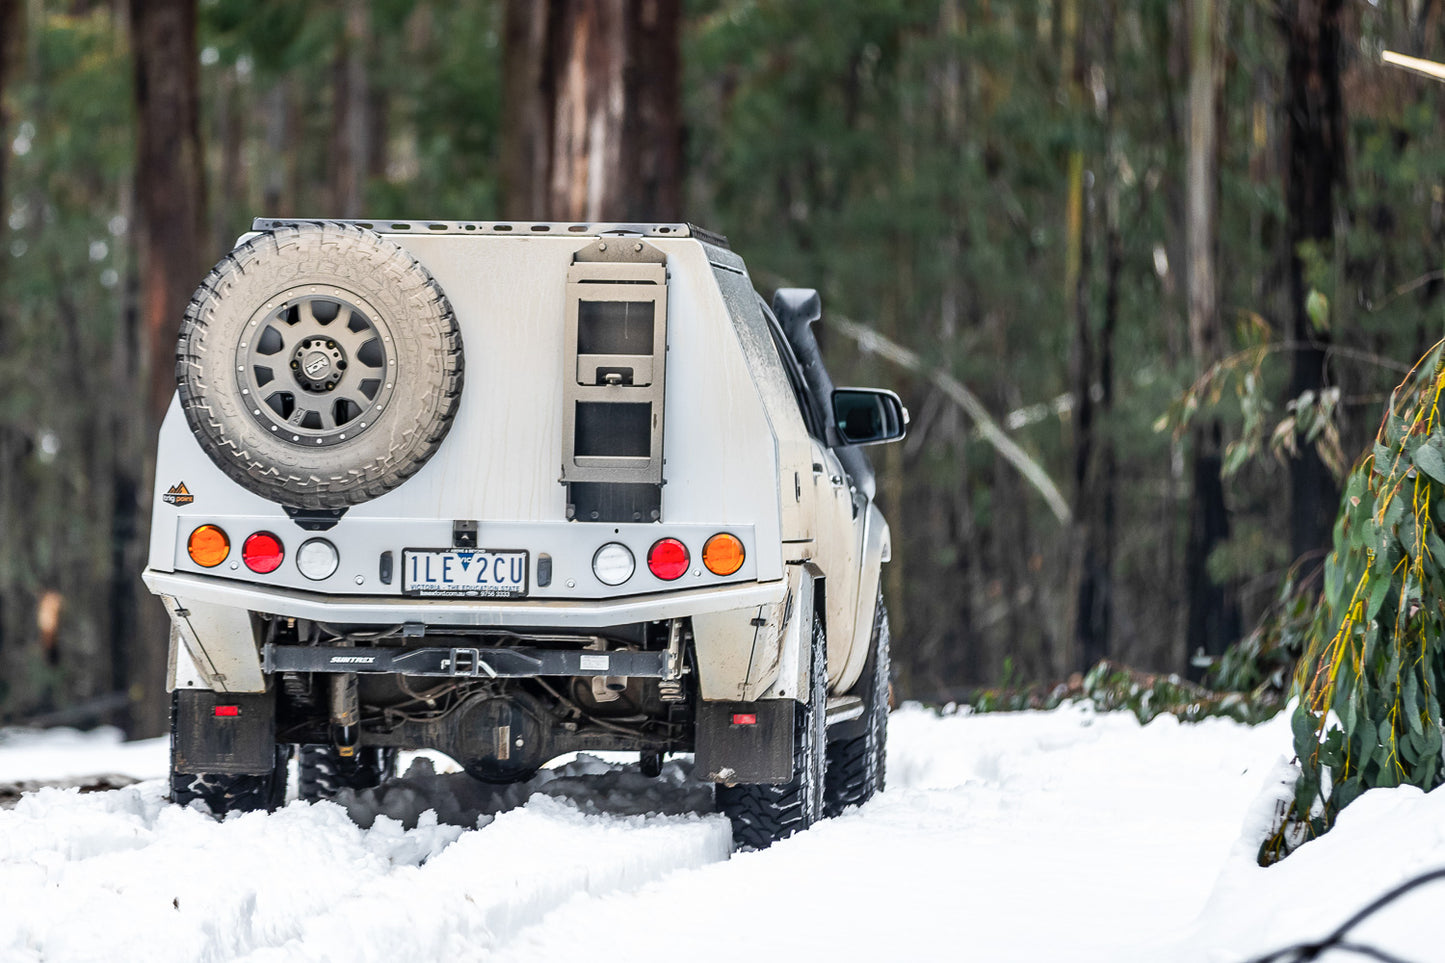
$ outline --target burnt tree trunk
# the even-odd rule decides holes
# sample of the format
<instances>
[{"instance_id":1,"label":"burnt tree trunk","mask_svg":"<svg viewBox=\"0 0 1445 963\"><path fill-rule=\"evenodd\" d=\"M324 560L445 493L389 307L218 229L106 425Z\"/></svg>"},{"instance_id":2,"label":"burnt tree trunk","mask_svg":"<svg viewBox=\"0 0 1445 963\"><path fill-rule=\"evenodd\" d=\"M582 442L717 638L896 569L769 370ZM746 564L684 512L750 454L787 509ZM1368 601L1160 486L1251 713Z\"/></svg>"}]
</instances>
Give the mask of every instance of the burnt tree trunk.
<instances>
[{"instance_id":1,"label":"burnt tree trunk","mask_svg":"<svg viewBox=\"0 0 1445 963\"><path fill-rule=\"evenodd\" d=\"M1326 385L1328 334L1316 330L1306 310L1307 285L1302 254L1310 246L1325 263L1331 262L1336 212L1336 187L1343 183L1345 139L1344 112L1341 88L1341 0L1294 0L1284 8L1283 18L1288 48L1285 99L1287 157L1285 175L1287 234L1290 242L1289 281L1291 336L1299 347L1294 351L1289 391L1295 399L1307 391L1317 392ZM1335 481L1312 446L1302 446L1299 455L1290 461L1290 546L1295 558L1327 548L1340 494Z\"/></svg>"},{"instance_id":2,"label":"burnt tree trunk","mask_svg":"<svg viewBox=\"0 0 1445 963\"><path fill-rule=\"evenodd\" d=\"M507 218L589 221L667 221L681 218L681 168L679 5L665 0L550 0L543 2L508 0L505 23L503 182L504 214Z\"/></svg>"},{"instance_id":3,"label":"burnt tree trunk","mask_svg":"<svg viewBox=\"0 0 1445 963\"><path fill-rule=\"evenodd\" d=\"M131 0L129 13L135 69L137 160L136 174L138 281L138 323L144 351L147 386L145 407L150 428L144 434L146 447L153 447L157 428L175 390L176 343L183 312L205 268L206 228L203 161L199 128L199 74L197 44L197 8L195 0ZM163 691L168 639L156 604L141 609L137 630L125 649L126 686L132 697L131 735L160 733L168 716ZM118 483L116 497L124 501L129 490L138 491L148 506L151 479L143 479L132 490L126 481ZM142 507L134 536L142 540L146 513ZM130 531L119 531L117 537L130 537Z\"/></svg>"}]
</instances>

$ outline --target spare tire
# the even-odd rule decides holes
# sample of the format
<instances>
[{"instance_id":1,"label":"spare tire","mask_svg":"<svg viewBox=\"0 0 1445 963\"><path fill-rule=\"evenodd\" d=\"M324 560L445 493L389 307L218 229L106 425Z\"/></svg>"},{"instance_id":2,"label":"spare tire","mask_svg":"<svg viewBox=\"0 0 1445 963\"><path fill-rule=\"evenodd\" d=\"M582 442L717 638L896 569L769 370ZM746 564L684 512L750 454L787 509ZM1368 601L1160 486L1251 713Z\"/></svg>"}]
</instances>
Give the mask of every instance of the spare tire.
<instances>
[{"instance_id":1,"label":"spare tire","mask_svg":"<svg viewBox=\"0 0 1445 963\"><path fill-rule=\"evenodd\" d=\"M285 506L303 509L339 509L383 495L420 469L441 444L455 415L463 382L463 353L459 329L447 298L425 268L394 242L354 225L320 222L283 226L251 238L219 262L193 296L183 322L178 347L177 377L181 406L196 438L222 471L248 489Z\"/></svg>"}]
</instances>

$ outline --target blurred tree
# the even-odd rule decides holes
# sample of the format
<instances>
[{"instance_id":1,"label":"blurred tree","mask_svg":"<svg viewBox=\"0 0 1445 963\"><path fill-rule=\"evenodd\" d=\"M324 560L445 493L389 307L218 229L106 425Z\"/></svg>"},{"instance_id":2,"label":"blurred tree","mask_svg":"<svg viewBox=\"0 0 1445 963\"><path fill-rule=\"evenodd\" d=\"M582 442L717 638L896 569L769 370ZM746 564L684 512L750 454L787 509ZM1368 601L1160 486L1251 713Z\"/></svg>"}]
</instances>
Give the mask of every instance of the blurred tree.
<instances>
[{"instance_id":1,"label":"blurred tree","mask_svg":"<svg viewBox=\"0 0 1445 963\"><path fill-rule=\"evenodd\" d=\"M129 10L135 69L135 91L137 111L137 195L139 202L138 244L140 268L142 321L147 339L151 388L149 410L157 425L175 390L175 345L186 304L202 274L205 219L205 181L199 129L199 97L196 0L133 0Z\"/></svg>"},{"instance_id":2,"label":"blurred tree","mask_svg":"<svg viewBox=\"0 0 1445 963\"><path fill-rule=\"evenodd\" d=\"M681 218L682 166L679 42L680 4L666 0L552 0L546 3L508 0L506 14L504 150L503 154L504 216L515 219L650 221L673 221Z\"/></svg>"},{"instance_id":3,"label":"blurred tree","mask_svg":"<svg viewBox=\"0 0 1445 963\"><path fill-rule=\"evenodd\" d=\"M1329 334L1328 303L1311 280L1321 280L1334 267L1338 191L1344 186L1347 146L1341 79L1343 48L1341 30L1342 0L1291 0L1282 7L1283 27L1288 41L1284 111L1287 120L1285 144L1287 159L1284 177L1290 257L1289 266L1290 332L1295 345L1289 388L1290 397L1308 405L1326 386ZM1290 544L1293 557L1326 550L1339 494L1338 485L1313 446L1304 446L1290 461Z\"/></svg>"},{"instance_id":4,"label":"blurred tree","mask_svg":"<svg viewBox=\"0 0 1445 963\"><path fill-rule=\"evenodd\" d=\"M147 371L149 431L127 433L132 452L150 452L157 429L175 391L175 347L182 316L205 267L206 197L200 130L196 0L131 0L129 11L135 75L138 222L136 236L138 250L140 323L145 339L143 371ZM168 711L162 696L169 637L154 618L134 621L135 634L123 651L132 689L140 696L133 706L132 731L151 733L163 731ZM152 469L119 473L121 491L146 492L153 486ZM150 499L131 498L128 503L149 505ZM132 531L144 531L145 523L127 525Z\"/></svg>"},{"instance_id":5,"label":"blurred tree","mask_svg":"<svg viewBox=\"0 0 1445 963\"><path fill-rule=\"evenodd\" d=\"M1188 9L1189 74L1185 236L1189 340L1195 377L1203 377L1223 356L1224 338L1219 311L1216 260L1219 243L1218 224L1220 144L1219 120L1223 107L1225 25L1228 19L1228 0L1189 0ZM1190 495L1185 567L1185 590L1187 599L1186 648L1190 655L1200 652L1215 658L1240 636L1240 617L1234 595L1216 579L1207 562L1217 547L1229 539L1230 526L1222 476L1224 440L1222 418L1216 414L1196 421L1190 434ZM1199 679L1202 671L1191 664L1191 678Z\"/></svg>"}]
</instances>

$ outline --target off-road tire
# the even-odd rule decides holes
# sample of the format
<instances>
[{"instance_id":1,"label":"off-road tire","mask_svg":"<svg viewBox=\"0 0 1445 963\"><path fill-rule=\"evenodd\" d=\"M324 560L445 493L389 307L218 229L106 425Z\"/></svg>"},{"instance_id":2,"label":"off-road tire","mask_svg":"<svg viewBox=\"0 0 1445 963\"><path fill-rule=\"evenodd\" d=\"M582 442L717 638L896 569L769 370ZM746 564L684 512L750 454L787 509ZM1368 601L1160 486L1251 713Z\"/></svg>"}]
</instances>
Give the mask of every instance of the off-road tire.
<instances>
[{"instance_id":1,"label":"off-road tire","mask_svg":"<svg viewBox=\"0 0 1445 963\"><path fill-rule=\"evenodd\" d=\"M174 748L177 730L179 700L173 694L171 714L172 761L169 776L171 800L177 805L188 806L194 801L200 800L213 815L219 817L231 812L272 811L283 806L285 801L291 746L278 744L275 748L274 764L271 772L260 774L204 773L185 773L176 771L174 763Z\"/></svg>"},{"instance_id":2,"label":"off-road tire","mask_svg":"<svg viewBox=\"0 0 1445 963\"><path fill-rule=\"evenodd\" d=\"M858 684L858 691L864 701L864 712L859 725L839 727L839 736L828 741L824 806L827 817L836 816L849 806L860 805L882 790L885 784L887 727L890 697L890 634L887 612L880 593L876 603L868 658Z\"/></svg>"},{"instance_id":3,"label":"off-road tire","mask_svg":"<svg viewBox=\"0 0 1445 963\"><path fill-rule=\"evenodd\" d=\"M356 791L374 788L396 775L397 761L397 750L393 748L373 747L359 747L355 756L349 759L341 757L336 747L328 745L302 745L298 752L298 798L309 801L333 799L344 789Z\"/></svg>"},{"instance_id":4,"label":"off-road tire","mask_svg":"<svg viewBox=\"0 0 1445 963\"><path fill-rule=\"evenodd\" d=\"M827 686L826 667L826 641L821 619L814 618L810 652L809 695L807 702L795 702L793 753L793 778L785 784L748 784L716 787L716 808L731 820L735 848L751 847L759 850L808 827L823 817L824 750Z\"/></svg>"},{"instance_id":5,"label":"off-road tire","mask_svg":"<svg viewBox=\"0 0 1445 963\"><path fill-rule=\"evenodd\" d=\"M324 222L279 226L240 245L216 265L193 295L183 322L176 356L180 404L199 443L225 474L246 488L282 505L303 509L340 509L384 494L418 471L441 444L456 413L463 382L463 353L459 329L448 300L426 269L396 243L358 226ZM263 396L278 389L255 386L263 368L245 353L262 350L261 336L290 305L313 305L331 298L355 308L345 316L370 321L374 329L373 346L361 347L360 336L338 326L337 335L357 339L351 359L338 352L333 376L339 383L304 385L296 362L306 345L289 346L264 366L281 390L308 406L326 410L328 396L357 399L358 407L326 415L335 423L285 429L284 409L269 409ZM312 315L309 328L325 338L326 323ZM359 359L368 351L385 360L364 362Z\"/></svg>"}]
</instances>

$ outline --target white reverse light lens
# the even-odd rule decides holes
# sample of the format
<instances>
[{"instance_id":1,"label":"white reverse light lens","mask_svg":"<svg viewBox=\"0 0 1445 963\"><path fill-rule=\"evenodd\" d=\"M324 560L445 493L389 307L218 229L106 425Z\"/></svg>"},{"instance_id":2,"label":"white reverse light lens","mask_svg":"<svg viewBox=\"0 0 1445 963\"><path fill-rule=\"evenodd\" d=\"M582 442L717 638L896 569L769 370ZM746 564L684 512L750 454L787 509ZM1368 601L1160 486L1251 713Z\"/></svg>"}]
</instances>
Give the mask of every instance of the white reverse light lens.
<instances>
[{"instance_id":1,"label":"white reverse light lens","mask_svg":"<svg viewBox=\"0 0 1445 963\"><path fill-rule=\"evenodd\" d=\"M607 585L614 586L620 585L631 578L635 570L635 558L627 546L614 542L605 544L595 553L593 561L593 571L598 580Z\"/></svg>"},{"instance_id":2,"label":"white reverse light lens","mask_svg":"<svg viewBox=\"0 0 1445 963\"><path fill-rule=\"evenodd\" d=\"M303 543L297 551L296 562L299 571L308 579L320 581L330 577L337 570L339 563L339 555L335 546L324 538L314 538Z\"/></svg>"}]
</instances>

